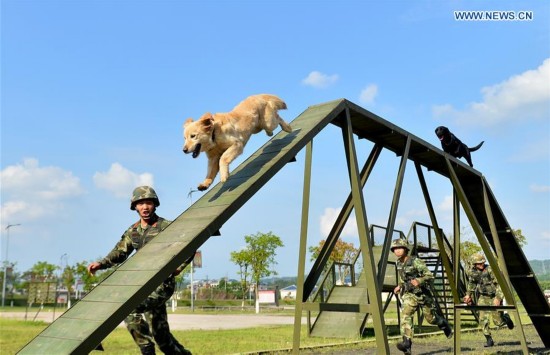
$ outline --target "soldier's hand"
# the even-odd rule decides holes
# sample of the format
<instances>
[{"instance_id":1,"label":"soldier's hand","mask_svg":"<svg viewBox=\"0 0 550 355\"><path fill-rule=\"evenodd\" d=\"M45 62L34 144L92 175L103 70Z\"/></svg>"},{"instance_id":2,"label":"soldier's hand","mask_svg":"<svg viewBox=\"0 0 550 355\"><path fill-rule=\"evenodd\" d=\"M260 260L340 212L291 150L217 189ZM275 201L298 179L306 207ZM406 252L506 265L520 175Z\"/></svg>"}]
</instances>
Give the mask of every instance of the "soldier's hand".
<instances>
[{"instance_id":1,"label":"soldier's hand","mask_svg":"<svg viewBox=\"0 0 550 355\"><path fill-rule=\"evenodd\" d=\"M399 294L401 289L399 285L395 287L393 291L395 295Z\"/></svg>"},{"instance_id":2,"label":"soldier's hand","mask_svg":"<svg viewBox=\"0 0 550 355\"><path fill-rule=\"evenodd\" d=\"M469 304L471 304L472 300L471 296L466 295L463 299L464 303Z\"/></svg>"},{"instance_id":3,"label":"soldier's hand","mask_svg":"<svg viewBox=\"0 0 550 355\"><path fill-rule=\"evenodd\" d=\"M93 262L89 264L87 268L88 272L92 275L94 275L96 271L100 270L101 264L98 262Z\"/></svg>"},{"instance_id":4,"label":"soldier's hand","mask_svg":"<svg viewBox=\"0 0 550 355\"><path fill-rule=\"evenodd\" d=\"M415 287L417 287L421 284L420 283L417 279L413 279L409 282Z\"/></svg>"},{"instance_id":5,"label":"soldier's hand","mask_svg":"<svg viewBox=\"0 0 550 355\"><path fill-rule=\"evenodd\" d=\"M496 298L494 298L493 301L493 305L496 306L500 306L502 302L500 299Z\"/></svg>"}]
</instances>

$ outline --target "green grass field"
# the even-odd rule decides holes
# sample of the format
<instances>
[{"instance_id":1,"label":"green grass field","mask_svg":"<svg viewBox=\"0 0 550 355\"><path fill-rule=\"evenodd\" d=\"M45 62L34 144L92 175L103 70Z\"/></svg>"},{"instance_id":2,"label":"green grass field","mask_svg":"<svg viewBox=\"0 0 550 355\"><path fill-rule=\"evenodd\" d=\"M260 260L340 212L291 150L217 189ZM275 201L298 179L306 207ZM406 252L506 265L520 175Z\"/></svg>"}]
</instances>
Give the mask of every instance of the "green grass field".
<instances>
[{"instance_id":1,"label":"green grass field","mask_svg":"<svg viewBox=\"0 0 550 355\"><path fill-rule=\"evenodd\" d=\"M206 331L208 330L174 331L174 335L188 348L196 355L207 354L227 354L260 353L285 354L292 347L293 331L293 326L278 326L249 329ZM48 325L43 322L38 322L15 320L0 318L0 354L14 354ZM308 337L304 325L301 335L301 353L337 353L345 349L347 353L365 353L376 353L376 343L372 334L365 340L359 341L355 340L312 338ZM508 341L505 345L490 349L483 349L483 335L478 331L462 333L462 344L473 351L466 351L467 354L490 354L496 352L506 354L520 354L518 342L509 342L509 337L516 337L509 330L498 330L494 332L494 337L497 342ZM105 352L93 351L92 354L141 354L125 328L117 328L102 342ZM426 336L416 335L414 342L414 348L418 350L422 349L427 351L441 349L451 350L452 339L447 339L440 334ZM528 343L539 338L532 326L525 326ZM396 337L391 337L390 342L390 350L395 347ZM534 353L541 354L548 354L549 352L540 348ZM395 328L390 333L395 333Z\"/></svg>"},{"instance_id":2,"label":"green grass field","mask_svg":"<svg viewBox=\"0 0 550 355\"><path fill-rule=\"evenodd\" d=\"M172 330L176 338L196 355L207 354L270 353L284 353L293 346L293 325L227 330ZM46 322L16 320L0 317L0 354L15 354L27 343L48 326ZM332 353L347 349L370 349L375 352L376 343L370 325L368 335L364 340L351 339L317 338L308 337L306 327L303 325L301 332L301 352ZM141 354L125 328L118 327L102 342L105 352L94 351L93 354ZM421 331L415 330L415 349L423 346L427 348L449 347L453 342L440 334L423 338L420 334L438 329L433 327L426 327ZM473 345L483 353L483 335L478 331L462 333L462 344ZM394 348L398 337L399 331L390 311L386 313L390 348ZM497 330L494 340L516 338L515 332L511 332L507 330ZM541 341L531 325L526 334L528 341ZM209 311L196 313L215 314L239 313L224 311ZM290 316L294 313L290 310L276 311L278 315L286 314ZM523 325L531 322L525 314L521 312ZM514 351L518 349L518 345L511 345L509 350ZM186 310L178 310L178 313L190 313ZM25 309L12 309L8 311L21 311ZM463 330L468 326L463 323ZM310 346L313 350L307 350Z\"/></svg>"},{"instance_id":3,"label":"green grass field","mask_svg":"<svg viewBox=\"0 0 550 355\"><path fill-rule=\"evenodd\" d=\"M200 330L172 331L178 340L195 354L227 354L242 353L258 351L291 348L293 336L293 326L274 326L249 329L223 330ZM14 354L46 327L48 323L14 320L0 318L0 354ZM126 329L118 327L102 342L105 352L93 351L97 354L141 354ZM302 327L301 346L307 346L323 344L331 344L335 342L344 342L340 339L308 338L306 328Z\"/></svg>"}]
</instances>

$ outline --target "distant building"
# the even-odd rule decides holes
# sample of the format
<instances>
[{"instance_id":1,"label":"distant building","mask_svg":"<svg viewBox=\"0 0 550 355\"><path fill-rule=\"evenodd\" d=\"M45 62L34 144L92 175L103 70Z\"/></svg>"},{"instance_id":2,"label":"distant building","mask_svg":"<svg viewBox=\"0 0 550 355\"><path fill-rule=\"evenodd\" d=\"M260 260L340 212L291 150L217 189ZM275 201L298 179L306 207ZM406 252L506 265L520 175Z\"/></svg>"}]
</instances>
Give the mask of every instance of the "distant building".
<instances>
[{"instance_id":1,"label":"distant building","mask_svg":"<svg viewBox=\"0 0 550 355\"><path fill-rule=\"evenodd\" d=\"M281 299L296 299L297 287L296 285L291 285L281 289L280 290Z\"/></svg>"}]
</instances>

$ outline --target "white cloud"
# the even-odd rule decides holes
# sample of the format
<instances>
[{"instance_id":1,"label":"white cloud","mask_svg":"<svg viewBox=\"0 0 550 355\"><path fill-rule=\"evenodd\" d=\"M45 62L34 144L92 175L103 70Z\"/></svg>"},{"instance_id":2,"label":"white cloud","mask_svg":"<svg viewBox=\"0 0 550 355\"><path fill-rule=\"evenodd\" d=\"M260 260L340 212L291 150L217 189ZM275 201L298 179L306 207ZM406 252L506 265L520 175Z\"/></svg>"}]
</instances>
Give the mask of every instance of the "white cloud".
<instances>
[{"instance_id":1,"label":"white cloud","mask_svg":"<svg viewBox=\"0 0 550 355\"><path fill-rule=\"evenodd\" d=\"M112 193L119 198L127 198L135 187L145 185L153 186L153 174L147 173L137 174L127 169L118 163L113 163L108 172L96 172L93 177L94 182L97 188L106 190Z\"/></svg>"},{"instance_id":2,"label":"white cloud","mask_svg":"<svg viewBox=\"0 0 550 355\"><path fill-rule=\"evenodd\" d=\"M39 167L39 163L37 159L31 158L27 158L20 164L6 167L0 174L3 189L9 193L26 196L30 195L52 200L80 195L83 191L78 178L73 176L71 172L62 169L58 167Z\"/></svg>"},{"instance_id":3,"label":"white cloud","mask_svg":"<svg viewBox=\"0 0 550 355\"><path fill-rule=\"evenodd\" d=\"M445 196L443 201L438 205L438 209L444 211L453 211L453 197L450 195L446 196Z\"/></svg>"},{"instance_id":4,"label":"white cloud","mask_svg":"<svg viewBox=\"0 0 550 355\"><path fill-rule=\"evenodd\" d=\"M341 209L329 208L325 208L323 215L320 218L320 227L321 233L324 238L328 236ZM352 212L341 234L341 237L346 236L358 236L358 230L356 221L355 217Z\"/></svg>"},{"instance_id":5,"label":"white cloud","mask_svg":"<svg viewBox=\"0 0 550 355\"><path fill-rule=\"evenodd\" d=\"M37 159L27 158L20 164L9 166L0 171L0 179L2 183L2 199L6 202L2 203L0 210L4 223L20 220L34 220L44 216L51 215L63 208L63 201L83 194L84 191L80 184L80 180L70 172L54 166L40 167Z\"/></svg>"},{"instance_id":6,"label":"white cloud","mask_svg":"<svg viewBox=\"0 0 550 355\"><path fill-rule=\"evenodd\" d=\"M458 125L480 125L491 127L506 123L524 123L528 120L548 118L550 111L550 58L548 58L536 69L523 72L495 85L485 87L481 89L482 98L481 102L472 102L463 110L459 110L448 104L444 105L434 106L432 111L434 116L439 119L451 120Z\"/></svg>"},{"instance_id":7,"label":"white cloud","mask_svg":"<svg viewBox=\"0 0 550 355\"><path fill-rule=\"evenodd\" d=\"M306 78L302 80L302 84L316 88L325 88L335 83L339 78L338 74L331 75L327 75L317 71L312 71Z\"/></svg>"},{"instance_id":8,"label":"white cloud","mask_svg":"<svg viewBox=\"0 0 550 355\"><path fill-rule=\"evenodd\" d=\"M359 100L361 104L374 104L374 100L378 93L378 86L375 84L370 84L364 88L361 92L359 98Z\"/></svg>"},{"instance_id":9,"label":"white cloud","mask_svg":"<svg viewBox=\"0 0 550 355\"><path fill-rule=\"evenodd\" d=\"M530 190L533 192L540 193L550 192L550 185L545 185L531 184L530 186Z\"/></svg>"}]
</instances>

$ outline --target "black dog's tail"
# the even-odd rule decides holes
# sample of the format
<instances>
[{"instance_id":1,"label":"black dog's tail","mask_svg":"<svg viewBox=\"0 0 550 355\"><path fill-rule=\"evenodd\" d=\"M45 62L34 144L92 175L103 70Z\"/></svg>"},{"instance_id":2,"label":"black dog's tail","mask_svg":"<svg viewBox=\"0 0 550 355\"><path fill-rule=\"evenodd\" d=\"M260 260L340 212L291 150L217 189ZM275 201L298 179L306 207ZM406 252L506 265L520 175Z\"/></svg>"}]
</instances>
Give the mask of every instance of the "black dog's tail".
<instances>
[{"instance_id":1,"label":"black dog's tail","mask_svg":"<svg viewBox=\"0 0 550 355\"><path fill-rule=\"evenodd\" d=\"M483 144L484 142L483 140L481 143L474 147L468 148L470 152L478 150Z\"/></svg>"}]
</instances>

